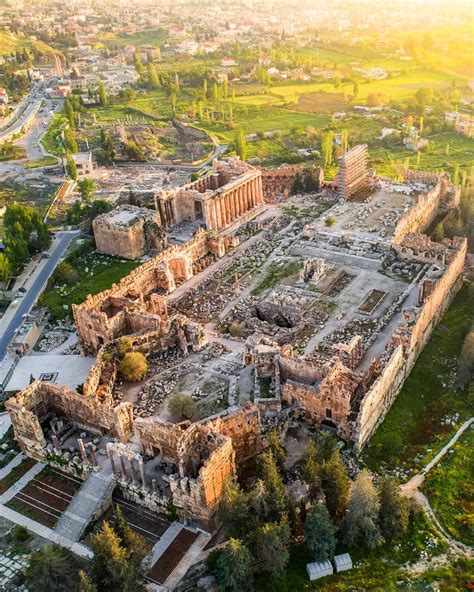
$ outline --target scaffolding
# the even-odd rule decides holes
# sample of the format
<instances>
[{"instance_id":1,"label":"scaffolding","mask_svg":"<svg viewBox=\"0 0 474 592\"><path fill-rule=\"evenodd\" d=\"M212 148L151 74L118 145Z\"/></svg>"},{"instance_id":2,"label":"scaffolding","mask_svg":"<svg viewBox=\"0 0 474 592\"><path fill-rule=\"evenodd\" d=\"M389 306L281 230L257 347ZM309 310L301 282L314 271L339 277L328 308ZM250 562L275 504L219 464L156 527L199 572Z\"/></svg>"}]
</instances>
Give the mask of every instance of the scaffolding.
<instances>
[{"instance_id":1,"label":"scaffolding","mask_svg":"<svg viewBox=\"0 0 474 592\"><path fill-rule=\"evenodd\" d=\"M365 198L370 188L370 176L367 168L368 148L366 144L356 146L341 156L338 160L339 171L338 172L338 193L341 199L346 200L359 200Z\"/></svg>"}]
</instances>

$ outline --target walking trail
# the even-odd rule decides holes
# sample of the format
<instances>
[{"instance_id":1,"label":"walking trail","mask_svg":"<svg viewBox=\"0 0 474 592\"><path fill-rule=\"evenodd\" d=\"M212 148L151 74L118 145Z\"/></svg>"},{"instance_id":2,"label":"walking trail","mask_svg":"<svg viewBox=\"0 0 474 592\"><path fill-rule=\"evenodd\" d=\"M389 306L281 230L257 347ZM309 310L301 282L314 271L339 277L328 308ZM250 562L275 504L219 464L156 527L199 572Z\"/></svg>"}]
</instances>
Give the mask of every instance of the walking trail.
<instances>
[{"instance_id":1,"label":"walking trail","mask_svg":"<svg viewBox=\"0 0 474 592\"><path fill-rule=\"evenodd\" d=\"M474 557L474 552L471 547L453 538L440 523L429 503L429 499L418 489L424 481L427 474L443 457L456 442L464 432L470 427L474 420L473 416L462 425L451 439L429 463L422 469L420 473L414 476L406 483L401 486L401 491L404 496L415 499L427 514L433 526L438 533L448 544L451 550L457 554L461 554L470 557Z\"/></svg>"}]
</instances>

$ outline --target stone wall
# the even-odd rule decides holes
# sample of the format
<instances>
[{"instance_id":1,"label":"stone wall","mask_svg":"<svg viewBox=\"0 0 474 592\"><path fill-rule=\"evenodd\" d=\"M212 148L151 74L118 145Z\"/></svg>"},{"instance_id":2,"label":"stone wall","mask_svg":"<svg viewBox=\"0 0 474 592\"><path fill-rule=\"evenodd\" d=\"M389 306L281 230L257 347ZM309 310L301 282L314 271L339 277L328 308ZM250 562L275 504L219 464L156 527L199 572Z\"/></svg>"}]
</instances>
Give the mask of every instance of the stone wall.
<instances>
[{"instance_id":1,"label":"stone wall","mask_svg":"<svg viewBox=\"0 0 474 592\"><path fill-rule=\"evenodd\" d=\"M419 233L425 231L437 216L441 210L447 211L449 209L458 205L460 194L460 188L452 185L447 174L435 176L436 181L436 185L427 192L418 195L416 204L405 213L399 220L396 225L392 239L393 243L398 243L402 241L404 236L409 233ZM419 178L413 175L409 175L406 179L411 182L422 182L423 176ZM429 181L433 181L432 175L429 173Z\"/></svg>"},{"instance_id":2,"label":"stone wall","mask_svg":"<svg viewBox=\"0 0 474 592\"><path fill-rule=\"evenodd\" d=\"M165 315L155 315L148 310L154 306L146 302L154 290L161 290L167 293L174 291L177 282L189 279L193 274L193 263L208 253L221 257L225 254L229 241L222 237L210 236L201 228L193 238L184 245L170 247L149 261L138 267L108 290L87 298L81 305L72 304L72 308L81 347L84 352L95 353L101 346L122 335L146 331L161 331L164 335L167 331Z\"/></svg>"},{"instance_id":3,"label":"stone wall","mask_svg":"<svg viewBox=\"0 0 474 592\"><path fill-rule=\"evenodd\" d=\"M151 210L130 205L122 205L109 212L103 214L94 219L92 224L93 228L97 251L128 259L138 259L151 250L156 250L160 245L160 237L156 236L161 224L160 216L155 212ZM156 229L153 233L151 227Z\"/></svg>"},{"instance_id":4,"label":"stone wall","mask_svg":"<svg viewBox=\"0 0 474 592\"><path fill-rule=\"evenodd\" d=\"M81 395L65 386L60 386L37 380L6 402L6 408L12 420L15 437L24 453L38 460L45 460L45 451L46 441L40 422L50 416L57 416L66 418L78 426L98 434L111 433L123 441L127 441L131 434L131 428L133 420L133 406L129 403L124 403L115 408L100 402L98 398Z\"/></svg>"}]
</instances>

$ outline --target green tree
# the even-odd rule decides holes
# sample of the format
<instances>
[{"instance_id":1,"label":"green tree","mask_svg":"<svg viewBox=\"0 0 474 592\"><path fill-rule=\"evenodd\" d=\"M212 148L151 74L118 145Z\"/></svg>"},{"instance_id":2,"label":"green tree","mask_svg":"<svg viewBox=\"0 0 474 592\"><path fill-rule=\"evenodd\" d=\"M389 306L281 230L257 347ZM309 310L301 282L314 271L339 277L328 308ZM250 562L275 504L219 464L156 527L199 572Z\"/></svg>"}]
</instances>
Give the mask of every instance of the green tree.
<instances>
[{"instance_id":1,"label":"green tree","mask_svg":"<svg viewBox=\"0 0 474 592\"><path fill-rule=\"evenodd\" d=\"M350 546L363 545L370 549L375 548L383 542L378 523L380 507L380 496L373 482L373 478L369 471L361 470L351 487L349 500L347 510L344 521L344 542Z\"/></svg>"},{"instance_id":2,"label":"green tree","mask_svg":"<svg viewBox=\"0 0 474 592\"><path fill-rule=\"evenodd\" d=\"M115 505L115 518L114 530L121 541L121 546L125 548L129 553L130 558L137 568L137 570L147 552L147 549L145 541L138 533L132 530L125 518L119 505Z\"/></svg>"},{"instance_id":3,"label":"green tree","mask_svg":"<svg viewBox=\"0 0 474 592\"><path fill-rule=\"evenodd\" d=\"M433 237L432 235L433 240L437 242L441 242L444 238L445 237L443 224L441 222L436 225L436 226L433 232Z\"/></svg>"},{"instance_id":4,"label":"green tree","mask_svg":"<svg viewBox=\"0 0 474 592\"><path fill-rule=\"evenodd\" d=\"M174 415L180 417L185 417L189 419L196 413L197 407L196 403L190 396L183 393L176 393L169 401L168 406L168 410Z\"/></svg>"},{"instance_id":5,"label":"green tree","mask_svg":"<svg viewBox=\"0 0 474 592\"><path fill-rule=\"evenodd\" d=\"M322 491L321 479L322 469L321 459L318 454L318 450L315 442L311 441L308 445L304 457L302 467L302 473L305 480L309 487L309 495L311 500L317 500Z\"/></svg>"},{"instance_id":6,"label":"green tree","mask_svg":"<svg viewBox=\"0 0 474 592\"><path fill-rule=\"evenodd\" d=\"M67 117L71 128L75 128L75 118L74 109L72 104L68 97L67 98L64 105L65 113Z\"/></svg>"},{"instance_id":7,"label":"green tree","mask_svg":"<svg viewBox=\"0 0 474 592\"><path fill-rule=\"evenodd\" d=\"M276 429L272 429L268 435L267 440L269 449L272 453L275 460L277 464L279 471L283 471L286 457L286 451L282 445L280 435Z\"/></svg>"},{"instance_id":8,"label":"green tree","mask_svg":"<svg viewBox=\"0 0 474 592\"><path fill-rule=\"evenodd\" d=\"M132 341L131 337L127 336L121 336L118 342L117 349L117 350L120 357L123 358L127 353L131 351L132 347Z\"/></svg>"},{"instance_id":9,"label":"green tree","mask_svg":"<svg viewBox=\"0 0 474 592\"><path fill-rule=\"evenodd\" d=\"M100 79L98 85L99 100L100 104L103 108L107 106L109 101L107 92L103 83Z\"/></svg>"},{"instance_id":10,"label":"green tree","mask_svg":"<svg viewBox=\"0 0 474 592\"><path fill-rule=\"evenodd\" d=\"M309 516L306 521L305 528L305 543L314 560L314 561L319 562L333 559L337 541L336 538L335 529L331 521L328 510L324 504L316 504L313 508Z\"/></svg>"},{"instance_id":11,"label":"green tree","mask_svg":"<svg viewBox=\"0 0 474 592\"><path fill-rule=\"evenodd\" d=\"M54 545L49 545L37 551L33 552L30 558L29 563L25 571L25 582L29 592L62 592L67 591L74 592L78 590L78 573L79 569L77 560L73 553L67 549Z\"/></svg>"},{"instance_id":12,"label":"green tree","mask_svg":"<svg viewBox=\"0 0 474 592\"><path fill-rule=\"evenodd\" d=\"M397 482L393 478L383 477L380 483L379 489L380 499L379 522L381 533L385 541L392 541L401 537L407 531L409 516L409 509L407 499L402 496Z\"/></svg>"},{"instance_id":13,"label":"green tree","mask_svg":"<svg viewBox=\"0 0 474 592\"><path fill-rule=\"evenodd\" d=\"M160 84L159 82L159 78L157 74L156 68L152 62L148 62L147 64L147 68L150 88L155 90L159 88Z\"/></svg>"},{"instance_id":14,"label":"green tree","mask_svg":"<svg viewBox=\"0 0 474 592\"><path fill-rule=\"evenodd\" d=\"M75 133L73 127L69 127L64 130L64 141L65 147L67 152L72 153L78 153L78 147Z\"/></svg>"},{"instance_id":15,"label":"green tree","mask_svg":"<svg viewBox=\"0 0 474 592\"><path fill-rule=\"evenodd\" d=\"M137 570L131 561L127 549L121 546L121 542L118 536L106 521L99 532L92 537L91 545L94 555L91 564L91 571L92 579L98 591L103 592L136 592L142 589L138 576Z\"/></svg>"},{"instance_id":16,"label":"green tree","mask_svg":"<svg viewBox=\"0 0 474 592\"><path fill-rule=\"evenodd\" d=\"M5 289L12 272L12 267L10 261L5 253L0 252L0 277L2 281Z\"/></svg>"},{"instance_id":17,"label":"green tree","mask_svg":"<svg viewBox=\"0 0 474 592\"><path fill-rule=\"evenodd\" d=\"M77 184L81 197L84 202L90 203L93 201L95 193L97 186L93 179L85 178L80 180Z\"/></svg>"},{"instance_id":18,"label":"green tree","mask_svg":"<svg viewBox=\"0 0 474 592\"><path fill-rule=\"evenodd\" d=\"M345 468L341 461L339 453L334 453L330 459L325 463L322 475L322 487L325 494L327 508L332 518L339 518L344 515L347 506L350 484L349 478Z\"/></svg>"},{"instance_id":19,"label":"green tree","mask_svg":"<svg viewBox=\"0 0 474 592\"><path fill-rule=\"evenodd\" d=\"M285 514L286 504L285 488L281 477L278 471L277 464L271 452L267 452L261 456L261 475L268 497L268 502L270 509L270 519L275 522L280 521Z\"/></svg>"},{"instance_id":20,"label":"green tree","mask_svg":"<svg viewBox=\"0 0 474 592\"><path fill-rule=\"evenodd\" d=\"M97 590L90 578L86 572L82 570L80 570L78 576L79 574L79 592L97 592Z\"/></svg>"},{"instance_id":21,"label":"green tree","mask_svg":"<svg viewBox=\"0 0 474 592\"><path fill-rule=\"evenodd\" d=\"M252 590L253 579L251 565L251 554L245 545L238 539L231 538L217 561L217 572L216 577L220 591L239 592L244 592L248 590Z\"/></svg>"},{"instance_id":22,"label":"green tree","mask_svg":"<svg viewBox=\"0 0 474 592\"><path fill-rule=\"evenodd\" d=\"M243 130L239 130L236 135L235 142L235 149L237 154L242 161L246 160L247 154L247 143L245 135Z\"/></svg>"},{"instance_id":23,"label":"green tree","mask_svg":"<svg viewBox=\"0 0 474 592\"><path fill-rule=\"evenodd\" d=\"M72 180L77 181L78 176L77 167L75 162L73 158L68 158L67 163L67 171Z\"/></svg>"},{"instance_id":24,"label":"green tree","mask_svg":"<svg viewBox=\"0 0 474 592\"><path fill-rule=\"evenodd\" d=\"M254 536L255 554L263 564L261 567L262 571L267 572L277 577L282 577L289 560L289 552L287 547L290 539L290 530L287 521L284 520L280 523L267 523L257 529Z\"/></svg>"},{"instance_id":25,"label":"green tree","mask_svg":"<svg viewBox=\"0 0 474 592\"><path fill-rule=\"evenodd\" d=\"M323 134L321 140L321 152L323 164L324 168L330 167L332 165L333 159L334 137L334 133L331 131Z\"/></svg>"},{"instance_id":26,"label":"green tree","mask_svg":"<svg viewBox=\"0 0 474 592\"><path fill-rule=\"evenodd\" d=\"M227 534L231 537L242 539L246 539L249 533L253 531L255 527L255 516L249 512L249 497L247 493L243 492L237 484L233 480L228 480L224 485L217 509L217 518L222 524Z\"/></svg>"},{"instance_id":27,"label":"green tree","mask_svg":"<svg viewBox=\"0 0 474 592\"><path fill-rule=\"evenodd\" d=\"M119 370L121 374L126 381L140 381L146 373L148 369L148 363L143 353L139 352L127 352L119 364Z\"/></svg>"}]
</instances>

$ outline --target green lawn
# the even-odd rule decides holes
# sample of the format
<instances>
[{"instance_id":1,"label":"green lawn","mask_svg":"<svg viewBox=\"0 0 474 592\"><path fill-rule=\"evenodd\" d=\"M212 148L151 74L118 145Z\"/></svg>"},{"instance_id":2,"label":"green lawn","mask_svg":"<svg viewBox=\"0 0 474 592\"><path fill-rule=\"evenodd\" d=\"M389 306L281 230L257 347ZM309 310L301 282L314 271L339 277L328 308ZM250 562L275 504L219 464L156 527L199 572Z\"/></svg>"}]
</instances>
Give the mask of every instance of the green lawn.
<instances>
[{"instance_id":1,"label":"green lawn","mask_svg":"<svg viewBox=\"0 0 474 592\"><path fill-rule=\"evenodd\" d=\"M124 33L114 34L116 33L110 32L100 33L96 38L98 42L108 46L116 46L120 47L128 45L132 45L138 47L149 45L159 48L168 37L168 34L166 30L159 28L157 29L145 30L130 34Z\"/></svg>"},{"instance_id":2,"label":"green lawn","mask_svg":"<svg viewBox=\"0 0 474 592\"><path fill-rule=\"evenodd\" d=\"M438 518L444 527L454 538L470 545L474 545L474 490L473 479L474 457L474 429L468 428L451 450L428 475L422 487L423 491L427 496Z\"/></svg>"},{"instance_id":3,"label":"green lawn","mask_svg":"<svg viewBox=\"0 0 474 592\"><path fill-rule=\"evenodd\" d=\"M405 537L397 544L387 544L371 552L361 548L348 549L343 547L337 549L336 553L343 553L349 551L353 562L353 570L322 578L313 582L309 581L306 570L306 564L313 560L303 544L292 547L288 568L284 576L281 580L272 579L267 576L258 578L255 587L255 592L294 592L299 591L356 592L400 590L405 588L397 587L397 582L403 581L406 586L409 579L407 572L402 570L402 566L409 562L416 562L420 557L421 553L425 553L429 556L435 556L446 551L446 545L437 536L422 513L417 513L412 519Z\"/></svg>"},{"instance_id":4,"label":"green lawn","mask_svg":"<svg viewBox=\"0 0 474 592\"><path fill-rule=\"evenodd\" d=\"M63 318L71 315L71 304L78 304L84 301L89 294L93 295L109 288L132 270L140 264L136 261L125 261L112 256L102 255L94 252L82 256L74 260L72 264L78 275L78 279L73 286L56 286L47 288L41 298L42 303L46 305L54 318Z\"/></svg>"},{"instance_id":5,"label":"green lawn","mask_svg":"<svg viewBox=\"0 0 474 592\"><path fill-rule=\"evenodd\" d=\"M302 262L299 260L294 260L290 261L273 261L266 270L266 274L264 278L251 292L252 295L257 295L267 289L275 286L280 283L280 281L297 273L302 268Z\"/></svg>"},{"instance_id":6,"label":"green lawn","mask_svg":"<svg viewBox=\"0 0 474 592\"><path fill-rule=\"evenodd\" d=\"M429 342L419 357L411 373L398 396L384 420L364 450L362 458L369 468L376 471L385 463L392 465L406 464L407 467L422 467L449 439L457 428L452 426L443 425L440 420L457 412L460 414L459 424L472 414L474 392L460 391L455 385L457 359L465 336L471 327L474 317L474 311L472 305L472 294L465 284L459 292L440 323L434 331ZM413 460L418 454L419 458L418 464Z\"/></svg>"},{"instance_id":7,"label":"green lawn","mask_svg":"<svg viewBox=\"0 0 474 592\"><path fill-rule=\"evenodd\" d=\"M42 140L44 148L49 152L58 156L62 156L65 152L64 145L61 138L61 134L68 122L66 115L62 112L58 112L53 118Z\"/></svg>"}]
</instances>

